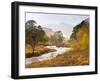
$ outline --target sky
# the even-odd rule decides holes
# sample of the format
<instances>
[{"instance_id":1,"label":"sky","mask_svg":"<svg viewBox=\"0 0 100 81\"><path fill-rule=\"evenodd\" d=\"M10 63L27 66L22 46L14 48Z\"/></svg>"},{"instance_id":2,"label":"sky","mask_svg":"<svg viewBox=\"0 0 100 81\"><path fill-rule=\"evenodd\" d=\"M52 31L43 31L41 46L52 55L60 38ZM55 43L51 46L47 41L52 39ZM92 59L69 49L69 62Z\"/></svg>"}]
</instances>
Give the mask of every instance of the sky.
<instances>
[{"instance_id":1,"label":"sky","mask_svg":"<svg viewBox=\"0 0 100 81\"><path fill-rule=\"evenodd\" d=\"M69 38L72 32L74 26L78 24L84 20L90 17L87 15L80 15L76 14L78 15L72 14L58 14L44 13L38 13L30 12L32 13L28 12L27 12L25 16L27 16L25 18L27 23L28 20L34 20L38 23L37 24L42 26L43 27L49 28L53 30L54 31L62 31L64 37L65 37Z\"/></svg>"}]
</instances>

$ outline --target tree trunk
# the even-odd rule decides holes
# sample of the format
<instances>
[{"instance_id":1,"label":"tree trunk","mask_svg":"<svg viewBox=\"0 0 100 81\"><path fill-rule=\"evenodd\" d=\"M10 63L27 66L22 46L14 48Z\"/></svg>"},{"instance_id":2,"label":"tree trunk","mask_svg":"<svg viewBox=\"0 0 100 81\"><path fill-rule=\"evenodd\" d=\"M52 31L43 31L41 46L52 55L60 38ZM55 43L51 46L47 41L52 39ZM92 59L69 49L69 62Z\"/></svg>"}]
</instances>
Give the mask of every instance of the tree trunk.
<instances>
[{"instance_id":1,"label":"tree trunk","mask_svg":"<svg viewBox=\"0 0 100 81\"><path fill-rule=\"evenodd\" d=\"M32 43L33 54L34 54L35 48L35 43Z\"/></svg>"}]
</instances>

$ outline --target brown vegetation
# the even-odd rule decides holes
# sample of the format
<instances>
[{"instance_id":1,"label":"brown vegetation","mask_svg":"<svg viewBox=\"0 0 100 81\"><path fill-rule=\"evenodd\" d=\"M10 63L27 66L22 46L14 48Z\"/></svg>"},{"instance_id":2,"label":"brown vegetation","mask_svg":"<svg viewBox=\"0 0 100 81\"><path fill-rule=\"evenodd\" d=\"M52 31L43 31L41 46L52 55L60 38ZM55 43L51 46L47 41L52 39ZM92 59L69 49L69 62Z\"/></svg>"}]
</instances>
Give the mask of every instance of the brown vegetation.
<instances>
[{"instance_id":1,"label":"brown vegetation","mask_svg":"<svg viewBox=\"0 0 100 81\"><path fill-rule=\"evenodd\" d=\"M26 68L30 68L41 67L50 67L63 66L72 66L85 65L89 65L89 51L87 50L72 50L74 51L70 51L65 53L61 55L59 55L56 57L50 60L47 60L39 62L33 62L32 64L26 65Z\"/></svg>"},{"instance_id":2,"label":"brown vegetation","mask_svg":"<svg viewBox=\"0 0 100 81\"><path fill-rule=\"evenodd\" d=\"M50 52L55 51L54 49L44 48L46 47L40 46L36 46L33 54L33 49L32 48L29 44L27 45L26 46L25 53L26 51L25 57L28 58L26 57L38 56L42 55L42 54Z\"/></svg>"}]
</instances>

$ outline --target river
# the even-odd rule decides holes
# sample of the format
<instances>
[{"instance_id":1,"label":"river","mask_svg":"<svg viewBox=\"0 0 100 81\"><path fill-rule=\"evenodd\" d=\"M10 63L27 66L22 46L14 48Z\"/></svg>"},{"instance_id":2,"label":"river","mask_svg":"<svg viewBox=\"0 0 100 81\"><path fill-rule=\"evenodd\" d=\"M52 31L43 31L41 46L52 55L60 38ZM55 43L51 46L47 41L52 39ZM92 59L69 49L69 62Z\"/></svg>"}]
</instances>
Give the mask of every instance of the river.
<instances>
[{"instance_id":1,"label":"river","mask_svg":"<svg viewBox=\"0 0 100 81\"><path fill-rule=\"evenodd\" d=\"M26 58L25 60L25 64L31 64L33 62L37 62L45 60L48 60L53 58L64 53L65 52L70 50L71 48L62 47L52 46L46 46L46 48L54 49L57 50L52 52L46 53L42 54L44 55L34 57Z\"/></svg>"}]
</instances>

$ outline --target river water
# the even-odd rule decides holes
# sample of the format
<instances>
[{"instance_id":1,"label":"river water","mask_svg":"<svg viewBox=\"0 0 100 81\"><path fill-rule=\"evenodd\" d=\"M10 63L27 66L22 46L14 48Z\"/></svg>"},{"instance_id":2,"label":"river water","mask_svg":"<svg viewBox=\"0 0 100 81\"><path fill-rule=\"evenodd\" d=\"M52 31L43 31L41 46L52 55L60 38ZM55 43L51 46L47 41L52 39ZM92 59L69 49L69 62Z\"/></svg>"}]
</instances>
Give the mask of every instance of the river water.
<instances>
[{"instance_id":1,"label":"river water","mask_svg":"<svg viewBox=\"0 0 100 81\"><path fill-rule=\"evenodd\" d=\"M48 60L53 58L64 53L65 52L70 50L71 48L62 47L50 46L46 46L46 48L54 49L57 50L52 52L46 53L42 54L44 55L34 57L26 58L25 60L25 64L31 64L33 62L37 62L45 60Z\"/></svg>"}]
</instances>

